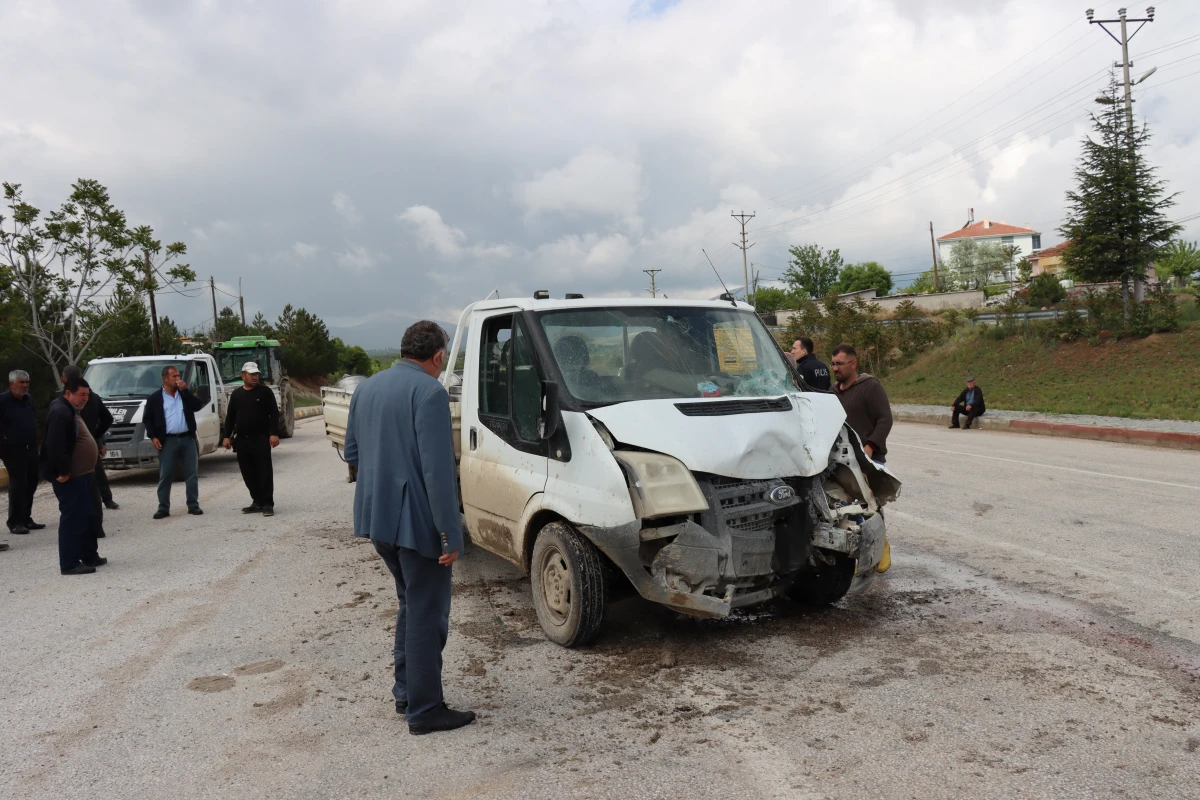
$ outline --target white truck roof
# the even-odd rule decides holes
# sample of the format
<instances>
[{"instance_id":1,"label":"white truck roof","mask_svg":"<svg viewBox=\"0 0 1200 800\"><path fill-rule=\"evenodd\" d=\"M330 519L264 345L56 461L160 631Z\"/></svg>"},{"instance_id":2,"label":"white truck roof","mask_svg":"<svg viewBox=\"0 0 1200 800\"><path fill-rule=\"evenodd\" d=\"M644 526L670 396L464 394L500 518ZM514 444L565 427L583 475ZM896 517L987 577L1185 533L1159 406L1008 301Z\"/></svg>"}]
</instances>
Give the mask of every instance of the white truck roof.
<instances>
[{"instance_id":1,"label":"white truck roof","mask_svg":"<svg viewBox=\"0 0 1200 800\"><path fill-rule=\"evenodd\" d=\"M173 362L181 359L202 358L209 356L205 353L183 353L171 355L157 355L113 357L109 357L90 359L88 364L115 362L128 362L169 361Z\"/></svg>"},{"instance_id":2,"label":"white truck roof","mask_svg":"<svg viewBox=\"0 0 1200 800\"><path fill-rule=\"evenodd\" d=\"M733 305L729 301L664 298L622 298L588 297L573 299L535 299L531 297L503 298L476 302L472 307L474 311L484 311L493 309L514 308L522 310L556 310L576 308L613 307L655 307L674 306L712 308L727 308L735 307L740 310L753 311L753 306L740 301Z\"/></svg>"}]
</instances>

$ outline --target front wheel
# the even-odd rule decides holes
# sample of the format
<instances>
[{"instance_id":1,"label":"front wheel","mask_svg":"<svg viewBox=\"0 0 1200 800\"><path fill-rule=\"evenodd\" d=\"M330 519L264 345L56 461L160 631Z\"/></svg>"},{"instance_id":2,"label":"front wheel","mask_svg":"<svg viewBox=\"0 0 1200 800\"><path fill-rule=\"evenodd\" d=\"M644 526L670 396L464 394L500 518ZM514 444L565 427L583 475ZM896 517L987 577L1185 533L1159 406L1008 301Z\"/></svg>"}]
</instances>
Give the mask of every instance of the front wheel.
<instances>
[{"instance_id":1,"label":"front wheel","mask_svg":"<svg viewBox=\"0 0 1200 800\"><path fill-rule=\"evenodd\" d=\"M594 639L602 622L607 600L607 582L602 558L593 544L567 523L553 522L544 526L538 534L532 554L531 579L534 606L540 624L549 640L565 647L573 647L586 644Z\"/></svg>"}]
</instances>

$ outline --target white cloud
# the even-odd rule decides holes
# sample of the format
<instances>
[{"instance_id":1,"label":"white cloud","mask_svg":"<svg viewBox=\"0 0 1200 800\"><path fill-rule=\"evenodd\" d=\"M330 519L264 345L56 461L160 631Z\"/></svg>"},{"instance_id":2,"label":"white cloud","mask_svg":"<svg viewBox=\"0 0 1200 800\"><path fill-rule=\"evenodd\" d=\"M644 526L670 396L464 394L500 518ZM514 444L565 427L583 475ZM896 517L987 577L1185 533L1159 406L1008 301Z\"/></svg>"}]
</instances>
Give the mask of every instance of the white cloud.
<instances>
[{"instance_id":1,"label":"white cloud","mask_svg":"<svg viewBox=\"0 0 1200 800\"><path fill-rule=\"evenodd\" d=\"M464 257L502 259L509 258L515 250L512 246L504 244L467 244L467 237L464 231L445 222L438 211L426 205L417 205L407 208L397 216L397 220L407 225L414 235L418 245L421 249L434 251L438 256L446 260L456 260Z\"/></svg>"},{"instance_id":2,"label":"white cloud","mask_svg":"<svg viewBox=\"0 0 1200 800\"><path fill-rule=\"evenodd\" d=\"M206 227L198 226L190 228L190 232L193 238L198 242L206 242L235 233L240 229L240 224L218 219Z\"/></svg>"},{"instance_id":3,"label":"white cloud","mask_svg":"<svg viewBox=\"0 0 1200 800\"><path fill-rule=\"evenodd\" d=\"M316 256L320 249L318 246L299 241L297 241L290 248L291 253L297 258L307 260Z\"/></svg>"},{"instance_id":4,"label":"white cloud","mask_svg":"<svg viewBox=\"0 0 1200 800\"><path fill-rule=\"evenodd\" d=\"M596 214L621 218L636 216L643 189L641 165L635 160L619 157L600 149L589 149L570 159L564 166L539 173L534 179L517 185L514 189L514 197L530 216L548 212Z\"/></svg>"},{"instance_id":5,"label":"white cloud","mask_svg":"<svg viewBox=\"0 0 1200 800\"><path fill-rule=\"evenodd\" d=\"M339 268L357 272L361 272L374 268L381 258L363 245L354 245L337 255L336 263Z\"/></svg>"},{"instance_id":6,"label":"white cloud","mask_svg":"<svg viewBox=\"0 0 1200 800\"><path fill-rule=\"evenodd\" d=\"M352 226L358 225L362 220L361 216L353 200L347 195L339 191L334 194L332 200L332 204L337 214L348 224Z\"/></svg>"}]
</instances>

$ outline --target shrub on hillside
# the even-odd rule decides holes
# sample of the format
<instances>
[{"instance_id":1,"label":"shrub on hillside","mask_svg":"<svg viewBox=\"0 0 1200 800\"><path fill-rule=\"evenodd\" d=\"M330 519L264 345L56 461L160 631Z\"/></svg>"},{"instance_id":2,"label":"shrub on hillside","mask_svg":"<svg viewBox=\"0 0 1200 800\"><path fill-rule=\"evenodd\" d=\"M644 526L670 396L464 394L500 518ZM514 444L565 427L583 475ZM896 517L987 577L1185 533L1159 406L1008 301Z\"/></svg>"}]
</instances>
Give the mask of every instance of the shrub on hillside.
<instances>
[{"instance_id":1,"label":"shrub on hillside","mask_svg":"<svg viewBox=\"0 0 1200 800\"><path fill-rule=\"evenodd\" d=\"M1028 289L1028 300L1030 305L1036 308L1052 306L1062 301L1065 297L1066 291L1052 273L1044 272L1031 279Z\"/></svg>"}]
</instances>

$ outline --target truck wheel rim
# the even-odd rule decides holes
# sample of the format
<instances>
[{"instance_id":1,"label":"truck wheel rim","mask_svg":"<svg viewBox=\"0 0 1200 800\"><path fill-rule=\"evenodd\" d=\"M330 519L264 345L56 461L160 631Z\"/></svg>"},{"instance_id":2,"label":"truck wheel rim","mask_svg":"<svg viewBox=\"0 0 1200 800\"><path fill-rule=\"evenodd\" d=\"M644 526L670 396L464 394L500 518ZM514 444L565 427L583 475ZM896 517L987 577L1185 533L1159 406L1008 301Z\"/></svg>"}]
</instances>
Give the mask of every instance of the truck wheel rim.
<instances>
[{"instance_id":1,"label":"truck wheel rim","mask_svg":"<svg viewBox=\"0 0 1200 800\"><path fill-rule=\"evenodd\" d=\"M547 549L542 558L540 568L542 592L546 607L556 624L565 624L570 612L571 600L571 579L570 570L562 553L555 546Z\"/></svg>"}]
</instances>

